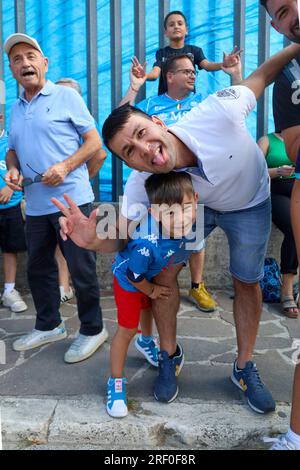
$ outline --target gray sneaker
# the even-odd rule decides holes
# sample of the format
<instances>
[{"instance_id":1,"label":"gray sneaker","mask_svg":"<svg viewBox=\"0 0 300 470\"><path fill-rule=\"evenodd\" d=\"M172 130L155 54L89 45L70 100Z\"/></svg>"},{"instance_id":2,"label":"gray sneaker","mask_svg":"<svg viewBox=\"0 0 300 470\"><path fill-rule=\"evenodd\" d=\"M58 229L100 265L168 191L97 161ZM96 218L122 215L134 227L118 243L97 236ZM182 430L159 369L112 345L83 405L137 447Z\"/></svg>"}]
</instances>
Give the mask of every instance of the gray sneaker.
<instances>
[{"instance_id":1,"label":"gray sneaker","mask_svg":"<svg viewBox=\"0 0 300 470\"><path fill-rule=\"evenodd\" d=\"M58 341L67 337L67 332L63 321L59 326L52 330L48 331L42 331L34 329L27 334L14 341L12 348L16 351L24 351L39 347L41 345L53 342Z\"/></svg>"},{"instance_id":2,"label":"gray sneaker","mask_svg":"<svg viewBox=\"0 0 300 470\"><path fill-rule=\"evenodd\" d=\"M75 339L66 353L64 357L64 361L68 363L74 363L82 361L90 357L108 338L108 332L104 326L102 330L98 335L90 336L86 336L82 334L78 334L77 338Z\"/></svg>"}]
</instances>

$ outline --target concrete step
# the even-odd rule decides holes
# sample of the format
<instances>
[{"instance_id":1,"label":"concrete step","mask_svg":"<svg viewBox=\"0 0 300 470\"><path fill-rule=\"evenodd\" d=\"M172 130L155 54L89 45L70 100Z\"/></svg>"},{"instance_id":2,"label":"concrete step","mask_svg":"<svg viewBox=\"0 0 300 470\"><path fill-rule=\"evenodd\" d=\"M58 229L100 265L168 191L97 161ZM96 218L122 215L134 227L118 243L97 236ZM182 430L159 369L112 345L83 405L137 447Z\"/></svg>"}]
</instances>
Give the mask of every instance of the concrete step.
<instances>
[{"instance_id":1,"label":"concrete step","mask_svg":"<svg viewBox=\"0 0 300 470\"><path fill-rule=\"evenodd\" d=\"M276 412L266 415L255 414L245 403L202 402L198 400L177 399L174 403L166 405L152 401L129 400L129 415L123 419L114 419L108 416L105 410L103 397L93 396L82 396L69 399L41 398L21 398L1 397L3 448L27 449L31 448L72 449L90 448L101 449L150 449L154 450L163 449L264 449L263 436L271 436L286 432L290 410L289 405L278 403Z\"/></svg>"}]
</instances>

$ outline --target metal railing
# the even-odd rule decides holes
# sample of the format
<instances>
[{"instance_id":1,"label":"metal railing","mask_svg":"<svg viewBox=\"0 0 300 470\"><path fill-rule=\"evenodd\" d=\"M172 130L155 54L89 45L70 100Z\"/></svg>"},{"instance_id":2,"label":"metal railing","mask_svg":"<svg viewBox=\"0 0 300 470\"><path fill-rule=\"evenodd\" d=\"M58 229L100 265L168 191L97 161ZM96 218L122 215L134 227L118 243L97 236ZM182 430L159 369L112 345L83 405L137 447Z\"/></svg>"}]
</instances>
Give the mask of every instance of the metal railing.
<instances>
[{"instance_id":1,"label":"metal railing","mask_svg":"<svg viewBox=\"0 0 300 470\"><path fill-rule=\"evenodd\" d=\"M98 49L97 0L86 0L86 17L87 71L87 85L88 107L97 122L99 117L98 62ZM110 0L110 21L111 71L111 102L112 108L116 107L122 98L122 40L121 29L122 25L121 10L121 0ZM145 0L134 0L134 51L142 63L145 59ZM270 42L270 30L269 19L264 9L259 7L259 39L258 64L262 63L269 56ZM240 48L245 48L245 22L246 0L234 0L234 43ZM116 158L112 159L112 198L116 201L123 192L123 173L122 162ZM267 132L268 120L268 90L258 102L257 137L259 137ZM170 9L170 0L158 0L159 47L163 47L166 43L163 24L164 18ZM25 9L25 0L14 0L15 10L15 32L26 32ZM3 51L2 8L4 3L0 0L0 50ZM99 200L99 176L94 183L95 200ZM0 54L0 79L4 78L4 71L3 54ZM146 91L142 90L137 99L143 99ZM0 105L5 116L4 105Z\"/></svg>"}]
</instances>

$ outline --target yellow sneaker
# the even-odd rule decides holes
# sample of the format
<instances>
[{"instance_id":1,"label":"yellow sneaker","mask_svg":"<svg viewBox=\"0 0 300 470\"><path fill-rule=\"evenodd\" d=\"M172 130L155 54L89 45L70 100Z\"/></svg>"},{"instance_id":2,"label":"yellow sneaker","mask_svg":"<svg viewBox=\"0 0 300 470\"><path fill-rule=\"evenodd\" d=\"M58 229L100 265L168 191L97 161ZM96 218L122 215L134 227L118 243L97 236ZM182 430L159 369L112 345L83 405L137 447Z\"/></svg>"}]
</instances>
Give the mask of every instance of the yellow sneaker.
<instances>
[{"instance_id":1,"label":"yellow sneaker","mask_svg":"<svg viewBox=\"0 0 300 470\"><path fill-rule=\"evenodd\" d=\"M212 312L214 311L216 307L216 303L211 295L212 294L209 294L205 288L203 281L202 283L200 283L198 288L194 288L190 289L189 293L189 297L192 302L202 311L207 312Z\"/></svg>"}]
</instances>

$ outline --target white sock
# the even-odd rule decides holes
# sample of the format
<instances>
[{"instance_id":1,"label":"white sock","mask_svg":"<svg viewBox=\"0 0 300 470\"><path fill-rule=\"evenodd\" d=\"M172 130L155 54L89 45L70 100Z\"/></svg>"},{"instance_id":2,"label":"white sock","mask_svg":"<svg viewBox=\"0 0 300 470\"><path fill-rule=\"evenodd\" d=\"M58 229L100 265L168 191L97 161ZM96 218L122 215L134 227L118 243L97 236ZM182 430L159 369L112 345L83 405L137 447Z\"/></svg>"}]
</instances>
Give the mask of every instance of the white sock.
<instances>
[{"instance_id":1,"label":"white sock","mask_svg":"<svg viewBox=\"0 0 300 470\"><path fill-rule=\"evenodd\" d=\"M5 283L4 286L4 294L9 294L14 288L15 287L15 283Z\"/></svg>"},{"instance_id":2,"label":"white sock","mask_svg":"<svg viewBox=\"0 0 300 470\"><path fill-rule=\"evenodd\" d=\"M289 427L288 431L286 435L288 440L290 440L295 446L297 450L300 450L300 435L297 434L293 432L291 428Z\"/></svg>"},{"instance_id":3,"label":"white sock","mask_svg":"<svg viewBox=\"0 0 300 470\"><path fill-rule=\"evenodd\" d=\"M69 291L67 292L65 291L63 286L59 286L60 292L61 297L65 297L63 296L68 295L72 293L72 289L73 288L69 287Z\"/></svg>"}]
</instances>

